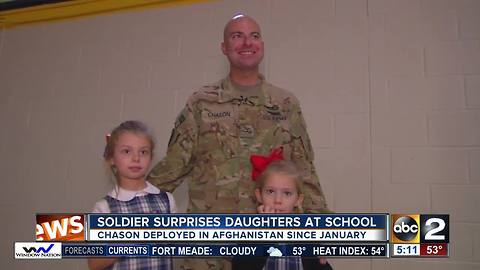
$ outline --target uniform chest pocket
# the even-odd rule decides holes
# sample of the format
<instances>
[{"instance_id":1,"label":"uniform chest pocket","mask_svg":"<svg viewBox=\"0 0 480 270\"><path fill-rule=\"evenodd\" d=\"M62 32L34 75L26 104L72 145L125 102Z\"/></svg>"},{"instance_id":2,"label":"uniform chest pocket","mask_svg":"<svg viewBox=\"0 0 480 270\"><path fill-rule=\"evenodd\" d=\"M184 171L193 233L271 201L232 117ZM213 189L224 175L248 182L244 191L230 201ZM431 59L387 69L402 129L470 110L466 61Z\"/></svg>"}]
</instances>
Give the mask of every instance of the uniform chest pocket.
<instances>
[{"instance_id":1,"label":"uniform chest pocket","mask_svg":"<svg viewBox=\"0 0 480 270\"><path fill-rule=\"evenodd\" d=\"M213 160L224 160L234 155L238 142L238 128L236 122L236 111L231 108L225 108L221 105L220 108L204 108L201 112L199 131L199 139L198 143L200 155L206 155L215 156Z\"/></svg>"}]
</instances>

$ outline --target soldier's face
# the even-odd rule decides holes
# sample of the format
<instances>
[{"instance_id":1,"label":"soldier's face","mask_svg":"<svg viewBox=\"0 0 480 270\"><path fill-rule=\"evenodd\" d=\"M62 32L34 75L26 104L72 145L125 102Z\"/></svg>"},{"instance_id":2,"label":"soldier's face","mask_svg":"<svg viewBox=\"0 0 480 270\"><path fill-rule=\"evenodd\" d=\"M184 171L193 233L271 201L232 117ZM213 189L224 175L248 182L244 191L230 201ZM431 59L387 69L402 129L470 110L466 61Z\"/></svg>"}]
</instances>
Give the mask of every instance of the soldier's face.
<instances>
[{"instance_id":1,"label":"soldier's face","mask_svg":"<svg viewBox=\"0 0 480 270\"><path fill-rule=\"evenodd\" d=\"M303 194L299 194L295 181L295 179L288 175L279 173L272 173L265 179L263 187L255 190L255 194L258 201L265 206L269 207L270 209L274 209L275 213L292 213L295 207L299 207L303 201Z\"/></svg>"},{"instance_id":2,"label":"soldier's face","mask_svg":"<svg viewBox=\"0 0 480 270\"><path fill-rule=\"evenodd\" d=\"M149 167L152 157L150 141L143 135L130 132L127 132L120 135L115 145L113 155L110 161L112 165L116 166L117 170L117 176L120 182L120 186L125 183L126 185L130 181L144 180L145 175Z\"/></svg>"},{"instance_id":3,"label":"soldier's face","mask_svg":"<svg viewBox=\"0 0 480 270\"><path fill-rule=\"evenodd\" d=\"M230 22L226 27L224 33L224 41L221 45L222 52L226 55L230 63L231 69L246 70L258 70L258 67L264 56L264 43L261 35L260 28L255 21L248 17L241 17Z\"/></svg>"}]
</instances>

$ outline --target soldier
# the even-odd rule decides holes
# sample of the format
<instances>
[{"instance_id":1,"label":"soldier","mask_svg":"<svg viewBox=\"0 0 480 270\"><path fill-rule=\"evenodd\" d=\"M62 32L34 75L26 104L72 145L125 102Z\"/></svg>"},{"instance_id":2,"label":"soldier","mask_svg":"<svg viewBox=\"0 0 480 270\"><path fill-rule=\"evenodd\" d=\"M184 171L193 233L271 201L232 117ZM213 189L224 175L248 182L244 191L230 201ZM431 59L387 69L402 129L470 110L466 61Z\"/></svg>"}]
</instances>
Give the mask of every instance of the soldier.
<instances>
[{"instance_id":1,"label":"soldier","mask_svg":"<svg viewBox=\"0 0 480 270\"><path fill-rule=\"evenodd\" d=\"M264 45L259 25L251 18L240 14L231 19L224 28L224 40L220 46L230 63L230 73L226 78L216 83L205 86L190 96L185 107L177 118L169 143L166 157L153 168L147 179L163 190L171 192L183 181L187 178L189 189L188 213L256 213L256 204L254 196L255 183L251 177L252 168L249 159L252 154L267 155L275 148L282 147L284 158L295 162L306 174L304 179L305 195L303 206L305 212L310 213L328 212L326 202L313 163L313 151L298 101L294 95L287 91L269 84L259 72L259 66L264 54ZM202 259L204 266L191 266L191 269L225 269L218 260L208 260Z\"/></svg>"}]
</instances>

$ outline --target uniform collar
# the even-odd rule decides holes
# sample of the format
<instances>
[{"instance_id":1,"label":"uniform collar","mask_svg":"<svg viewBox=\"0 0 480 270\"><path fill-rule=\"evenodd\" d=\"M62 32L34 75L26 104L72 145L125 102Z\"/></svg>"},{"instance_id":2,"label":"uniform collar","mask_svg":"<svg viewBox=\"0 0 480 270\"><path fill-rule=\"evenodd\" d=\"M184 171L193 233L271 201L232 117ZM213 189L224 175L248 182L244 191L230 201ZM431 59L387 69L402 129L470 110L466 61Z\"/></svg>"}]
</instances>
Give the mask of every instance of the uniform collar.
<instances>
[{"instance_id":1,"label":"uniform collar","mask_svg":"<svg viewBox=\"0 0 480 270\"><path fill-rule=\"evenodd\" d=\"M220 101L229 101L233 98L234 98L238 91L234 91L235 87L229 75L227 77L220 81ZM266 95L265 87L266 83L265 78L262 74L259 73L258 76L261 82L259 83L262 95L261 93L260 97L260 103L263 104L267 98Z\"/></svg>"},{"instance_id":2,"label":"uniform collar","mask_svg":"<svg viewBox=\"0 0 480 270\"><path fill-rule=\"evenodd\" d=\"M116 199L120 201L129 201L133 199L138 196L143 196L149 194L159 194L160 190L147 181L146 183L146 187L144 189L135 191L131 190L127 190L122 188L118 186L114 186L116 187L107 195L109 196Z\"/></svg>"}]
</instances>

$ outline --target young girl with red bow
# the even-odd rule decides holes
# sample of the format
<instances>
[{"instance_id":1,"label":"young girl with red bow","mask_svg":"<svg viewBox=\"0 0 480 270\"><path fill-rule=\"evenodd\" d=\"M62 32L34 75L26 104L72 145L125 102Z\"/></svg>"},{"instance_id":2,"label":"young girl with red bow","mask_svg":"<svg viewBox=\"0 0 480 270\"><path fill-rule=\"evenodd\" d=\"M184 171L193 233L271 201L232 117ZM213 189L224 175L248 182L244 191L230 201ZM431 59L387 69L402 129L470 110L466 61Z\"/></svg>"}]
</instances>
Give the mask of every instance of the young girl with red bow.
<instances>
[{"instance_id":1,"label":"young girl with red bow","mask_svg":"<svg viewBox=\"0 0 480 270\"><path fill-rule=\"evenodd\" d=\"M251 160L253 169L252 174L252 179L256 182L257 186L254 192L258 203L257 209L259 213L271 214L276 213L302 213L302 204L304 197L302 190L302 173L293 162L283 160L282 149L278 148L273 150L270 156L264 157L265 156L252 155ZM232 270L248 269L251 270L307 270L314 269L327 270L332 269L325 258L278 257L235 257L232 261Z\"/></svg>"}]
</instances>

